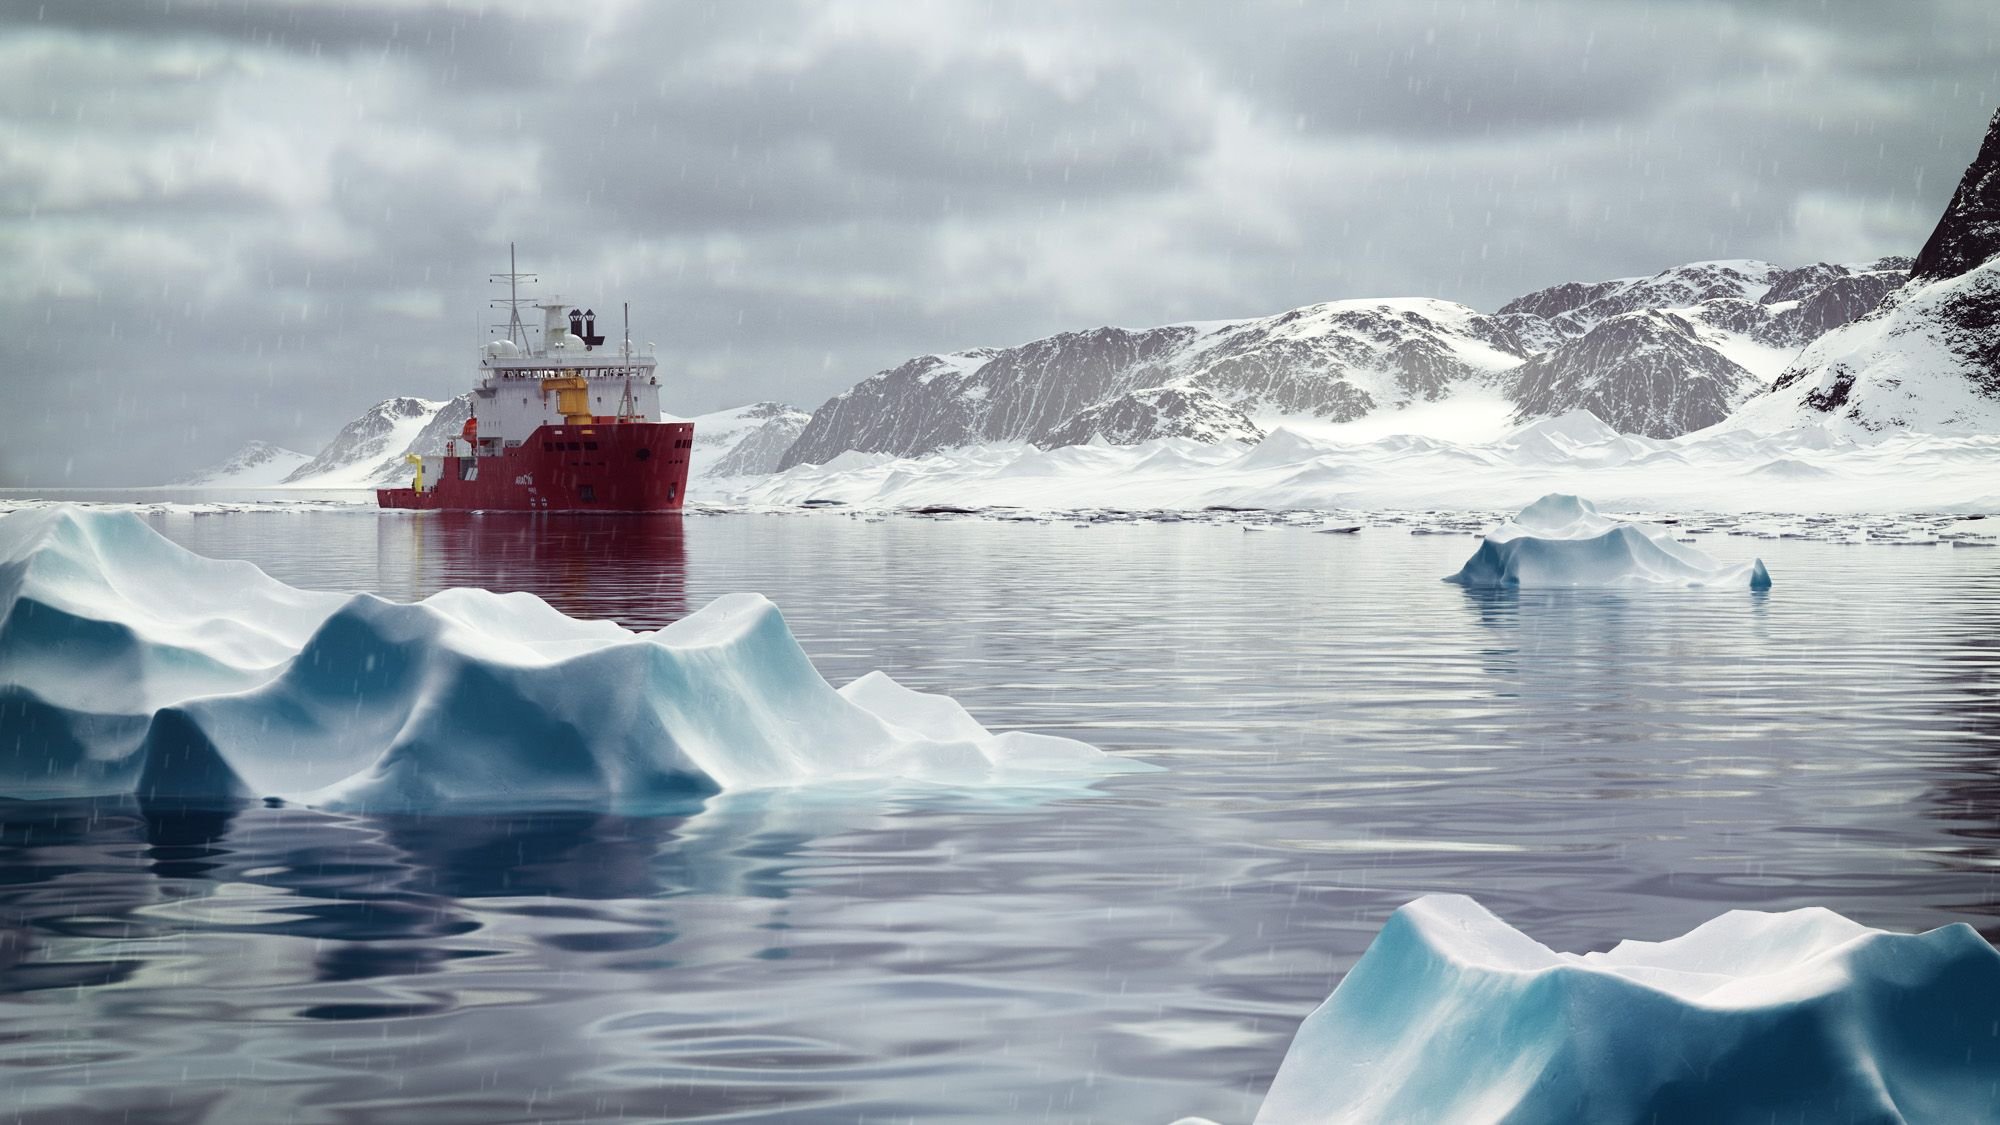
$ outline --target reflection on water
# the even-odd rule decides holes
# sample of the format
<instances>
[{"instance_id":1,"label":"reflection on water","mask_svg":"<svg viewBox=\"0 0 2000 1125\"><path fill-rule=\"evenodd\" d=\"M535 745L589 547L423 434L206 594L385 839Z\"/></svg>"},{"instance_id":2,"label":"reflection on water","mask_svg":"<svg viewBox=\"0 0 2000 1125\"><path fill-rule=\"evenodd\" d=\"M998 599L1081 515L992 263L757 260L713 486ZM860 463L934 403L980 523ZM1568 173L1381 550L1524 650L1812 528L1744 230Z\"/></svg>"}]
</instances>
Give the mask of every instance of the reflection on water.
<instances>
[{"instance_id":1,"label":"reflection on water","mask_svg":"<svg viewBox=\"0 0 2000 1125\"><path fill-rule=\"evenodd\" d=\"M402 534L385 535L380 541L398 564L407 567L410 597L443 586L476 586L498 591L532 592L574 617L609 617L637 630L655 628L687 615L685 527L680 513L555 519L516 513L431 513L403 518Z\"/></svg>"},{"instance_id":2,"label":"reflection on water","mask_svg":"<svg viewBox=\"0 0 2000 1125\"><path fill-rule=\"evenodd\" d=\"M988 723L1078 736L1170 767L1058 796L975 796L909 787L723 796L693 815L351 816L257 805L223 810L105 802L0 806L0 1109L30 1121L315 1120L1166 1121L1185 1113L1247 1121L1296 1024L1357 957L1389 910L1420 892L1466 891L1562 949L1673 935L1729 906L1828 905L1872 924L1915 930L1961 919L2000 932L2000 552L1759 544L1778 582L1771 591L1476 593L1438 582L1471 547L1453 537L1254 535L1213 527L1071 527L767 517L613 520L262 513L160 521L164 531L208 554L252 558L289 582L418 597L451 583L531 590L567 610L652 628L732 589L770 593L830 680L882 667L915 686L953 692Z\"/></svg>"}]
</instances>

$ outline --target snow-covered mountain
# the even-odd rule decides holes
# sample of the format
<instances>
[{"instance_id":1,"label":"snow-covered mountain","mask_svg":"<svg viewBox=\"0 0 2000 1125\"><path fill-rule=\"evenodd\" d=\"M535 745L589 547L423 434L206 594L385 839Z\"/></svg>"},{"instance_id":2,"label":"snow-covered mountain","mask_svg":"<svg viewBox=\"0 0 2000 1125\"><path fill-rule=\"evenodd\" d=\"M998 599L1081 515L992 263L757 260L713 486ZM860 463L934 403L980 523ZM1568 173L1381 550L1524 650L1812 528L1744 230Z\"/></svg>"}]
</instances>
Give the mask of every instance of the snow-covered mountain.
<instances>
[{"instance_id":1,"label":"snow-covered mountain","mask_svg":"<svg viewBox=\"0 0 2000 1125\"><path fill-rule=\"evenodd\" d=\"M1579 409L1587 410L1620 432L1666 439L1721 422L1736 405L1763 386L1753 375L1705 340L1685 317L1655 309L1641 309L1600 320L1580 336L1530 359L1514 373L1515 421L1522 423Z\"/></svg>"},{"instance_id":2,"label":"snow-covered mountain","mask_svg":"<svg viewBox=\"0 0 2000 1125\"><path fill-rule=\"evenodd\" d=\"M1782 372L1771 389L1729 419L1729 426L1766 432L1817 423L1852 432L1879 433L1901 429L1927 432L2000 433L2000 113L1995 114L1981 147L1932 234L1911 267L1909 281L1864 316L1818 337Z\"/></svg>"},{"instance_id":3,"label":"snow-covered mountain","mask_svg":"<svg viewBox=\"0 0 2000 1125\"><path fill-rule=\"evenodd\" d=\"M1908 258L1850 265L1819 263L1791 270L1751 260L1689 263L1645 277L1560 285L1518 297L1490 316L1451 302L1417 298L1331 302L1259 319L1066 333L1014 347L921 356L871 377L825 403L776 466L826 463L846 450L909 456L973 444L1024 441L1048 448L1099 441L1126 445L1166 437L1255 441L1274 426L1326 426L1407 415L1409 432L1425 432L1418 420L1453 414L1424 407L1453 401L1493 415L1490 428L1585 409L1628 431L1664 439L1714 424L1770 383L1805 343L1863 313L1905 280Z\"/></svg>"},{"instance_id":4,"label":"snow-covered mountain","mask_svg":"<svg viewBox=\"0 0 2000 1125\"><path fill-rule=\"evenodd\" d=\"M371 487L378 472L402 456L447 403L404 396L384 400L345 425L327 446L284 478L284 484L326 488Z\"/></svg>"},{"instance_id":5,"label":"snow-covered mountain","mask_svg":"<svg viewBox=\"0 0 2000 1125\"><path fill-rule=\"evenodd\" d=\"M171 484L184 487L263 487L277 485L300 466L312 459L308 455L264 442L254 440L247 443L230 457L221 462L177 479Z\"/></svg>"},{"instance_id":6,"label":"snow-covered mountain","mask_svg":"<svg viewBox=\"0 0 2000 1125\"><path fill-rule=\"evenodd\" d=\"M1428 299L1332 301L1252 320L1172 325L1139 331L1110 327L1062 334L1015 347L917 357L864 381L821 406L778 466L824 462L846 450L907 454L982 442L1078 443L1095 437L1124 443L1164 436L1191 436L1209 441L1262 436L1262 418L1304 418L1346 423L1375 411L1446 398L1462 385L1494 380L1526 358L1527 348L1503 321L1455 303Z\"/></svg>"},{"instance_id":7,"label":"snow-covered mountain","mask_svg":"<svg viewBox=\"0 0 2000 1125\"><path fill-rule=\"evenodd\" d=\"M1242 412L1198 387L1162 387L1130 392L1076 413L1066 423L1044 434L1040 444L1050 447L1087 444L1094 439L1121 446L1162 437L1184 437L1208 443L1224 441L1257 441L1264 432Z\"/></svg>"},{"instance_id":8,"label":"snow-covered mountain","mask_svg":"<svg viewBox=\"0 0 2000 1125\"><path fill-rule=\"evenodd\" d=\"M1648 310L1669 310L1703 328L1707 342L1723 352L1744 348L1781 350L1780 367L1806 342L1867 312L1907 279L1910 258L1887 257L1864 264L1817 263L1789 270L1756 260L1706 261L1674 267L1652 276L1584 284L1569 283L1529 294L1503 305L1499 313L1525 338L1549 332L1561 339L1576 339L1612 317ZM1769 366L1771 356L1731 358L1745 367ZM1525 320L1531 317L1545 322L1540 328Z\"/></svg>"},{"instance_id":9,"label":"snow-covered mountain","mask_svg":"<svg viewBox=\"0 0 2000 1125\"><path fill-rule=\"evenodd\" d=\"M765 474L774 471L782 454L795 442L811 415L785 403L766 401L685 419L696 424L690 463L691 477L733 477Z\"/></svg>"}]
</instances>

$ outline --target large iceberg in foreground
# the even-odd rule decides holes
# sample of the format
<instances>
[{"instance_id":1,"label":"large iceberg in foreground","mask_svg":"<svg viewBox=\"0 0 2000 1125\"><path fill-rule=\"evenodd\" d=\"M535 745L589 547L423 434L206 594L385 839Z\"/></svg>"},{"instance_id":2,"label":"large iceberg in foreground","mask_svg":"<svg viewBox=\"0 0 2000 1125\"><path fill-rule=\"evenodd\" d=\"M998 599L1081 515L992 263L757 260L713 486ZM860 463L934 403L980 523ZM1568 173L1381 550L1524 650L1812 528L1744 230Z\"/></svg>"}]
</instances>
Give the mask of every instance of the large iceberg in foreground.
<instances>
[{"instance_id":1,"label":"large iceberg in foreground","mask_svg":"<svg viewBox=\"0 0 2000 1125\"><path fill-rule=\"evenodd\" d=\"M1768 588L1772 582L1760 559L1744 565L1725 566L1695 548L1675 541L1667 528L1603 517L1591 503L1571 495L1553 494L1542 497L1486 536L1478 550L1458 572L1444 579L1471 587L1621 587L1659 585Z\"/></svg>"},{"instance_id":2,"label":"large iceberg in foreground","mask_svg":"<svg viewBox=\"0 0 2000 1125\"><path fill-rule=\"evenodd\" d=\"M836 692L815 670L772 603L757 594L731 594L657 633L633 633L611 622L571 619L530 594L451 588L415 604L292 589L247 563L203 559L164 539L135 515L59 507L0 516L0 797L37 797L132 793L163 798L277 798L335 808L418 810L469 805L643 807L737 789L824 780L902 778L951 784L1029 784L1147 767L1072 740L1023 733L991 734L950 698L914 692L875 672Z\"/></svg>"},{"instance_id":3,"label":"large iceberg in foreground","mask_svg":"<svg viewBox=\"0 0 2000 1125\"><path fill-rule=\"evenodd\" d=\"M1394 1122L1510 1123L1989 1122L2000 1120L2000 953L1963 923L1912 936L1874 930L1819 907L1779 913L1731 911L1665 943L1626 941L1606 953L1554 953L1463 896L1434 894L1399 908L1331 997L1302 1023L1256 1120L1259 1125Z\"/></svg>"}]
</instances>

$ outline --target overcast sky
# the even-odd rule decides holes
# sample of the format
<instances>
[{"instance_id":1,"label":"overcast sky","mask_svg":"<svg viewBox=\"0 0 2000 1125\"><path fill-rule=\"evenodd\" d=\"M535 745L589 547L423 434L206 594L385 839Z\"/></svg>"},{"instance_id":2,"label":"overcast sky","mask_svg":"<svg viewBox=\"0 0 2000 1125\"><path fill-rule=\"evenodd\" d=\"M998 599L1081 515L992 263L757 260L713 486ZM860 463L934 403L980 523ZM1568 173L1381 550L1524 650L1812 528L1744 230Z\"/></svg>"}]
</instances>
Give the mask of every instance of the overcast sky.
<instances>
[{"instance_id":1,"label":"overcast sky","mask_svg":"<svg viewBox=\"0 0 2000 1125\"><path fill-rule=\"evenodd\" d=\"M601 313L631 301L635 339L660 343L667 409L685 415L772 397L811 407L871 372L924 352L1019 342L1066 329L1261 314L1343 296L1436 295L1487 309L1545 284L1647 273L1687 260L1750 256L1785 264L1915 253L2000 101L2000 5L1988 0L1710 4L1690 2L1102 3L568 3L452 0L0 0L0 484L147 484L213 462L254 437L313 453L350 417L391 394L444 398L469 387L509 240L550 291Z\"/></svg>"}]
</instances>

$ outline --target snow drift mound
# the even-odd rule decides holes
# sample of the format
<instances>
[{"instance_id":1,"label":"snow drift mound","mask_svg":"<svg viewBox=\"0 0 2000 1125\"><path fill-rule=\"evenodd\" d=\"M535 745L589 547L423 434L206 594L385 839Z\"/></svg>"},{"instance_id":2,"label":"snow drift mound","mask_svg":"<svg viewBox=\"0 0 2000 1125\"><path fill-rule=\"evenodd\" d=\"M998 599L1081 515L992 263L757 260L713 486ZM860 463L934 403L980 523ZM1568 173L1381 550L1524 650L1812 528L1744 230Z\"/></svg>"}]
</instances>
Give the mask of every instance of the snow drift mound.
<instances>
[{"instance_id":1,"label":"snow drift mound","mask_svg":"<svg viewBox=\"0 0 2000 1125\"><path fill-rule=\"evenodd\" d=\"M911 691L877 672L836 693L816 672L772 603L756 594L729 595L657 633L632 633L610 622L573 620L529 594L452 588L416 604L293 590L249 565L192 556L132 515L53 507L0 517L0 797L41 797L125 793L190 799L272 797L335 808L417 810L468 805L646 807L734 788L790 785L815 780L905 778L951 784L1028 784L1146 767L1068 739L987 731L952 700Z\"/></svg>"},{"instance_id":2,"label":"snow drift mound","mask_svg":"<svg viewBox=\"0 0 2000 1125\"><path fill-rule=\"evenodd\" d=\"M1818 907L1779 913L1731 911L1672 941L1625 941L1607 953L1557 954L1499 920L1468 897L1435 894L1401 907L1328 1000L1302 1023L1256 1120L1258 1125L1432 1121L1473 1122L1988 1122L2000 1120L1999 953L1963 923L1912 936L1877 931Z\"/></svg>"},{"instance_id":3,"label":"snow drift mound","mask_svg":"<svg viewBox=\"0 0 2000 1125\"><path fill-rule=\"evenodd\" d=\"M1444 579L1471 587L1626 587L1662 585L1769 588L1771 580L1761 560L1733 567L1723 566L1701 551L1675 541L1666 528L1603 517L1592 504L1572 495L1546 495L1487 536L1460 571Z\"/></svg>"}]
</instances>

